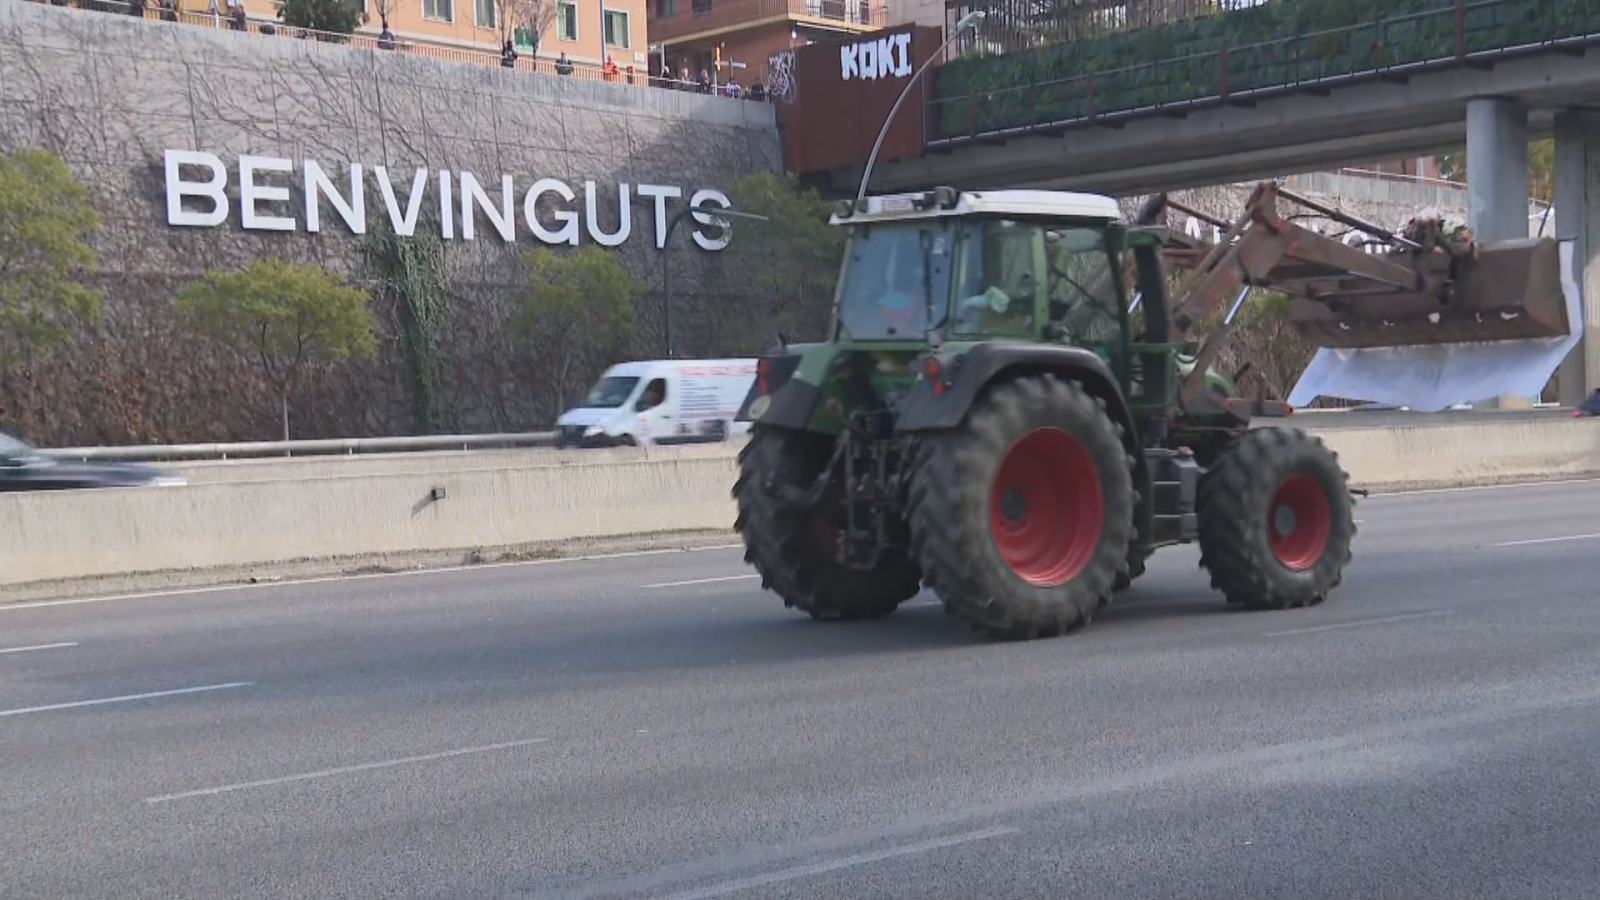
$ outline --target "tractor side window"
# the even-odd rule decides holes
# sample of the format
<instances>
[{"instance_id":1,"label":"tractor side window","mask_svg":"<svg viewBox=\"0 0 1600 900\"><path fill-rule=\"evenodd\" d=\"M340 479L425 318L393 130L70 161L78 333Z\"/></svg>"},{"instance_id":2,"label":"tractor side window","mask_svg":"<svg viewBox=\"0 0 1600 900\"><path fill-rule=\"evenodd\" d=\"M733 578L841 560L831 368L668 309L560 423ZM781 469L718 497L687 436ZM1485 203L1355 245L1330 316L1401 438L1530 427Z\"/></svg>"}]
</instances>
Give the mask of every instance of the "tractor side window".
<instances>
[{"instance_id":1,"label":"tractor side window","mask_svg":"<svg viewBox=\"0 0 1600 900\"><path fill-rule=\"evenodd\" d=\"M666 384L664 379L658 378L648 383L635 406L636 411L643 412L659 406L666 398Z\"/></svg>"},{"instance_id":2,"label":"tractor side window","mask_svg":"<svg viewBox=\"0 0 1600 900\"><path fill-rule=\"evenodd\" d=\"M1090 228L1068 228L1051 231L1047 236L1047 248L1050 319L1063 327L1070 343L1081 345L1109 345L1119 341L1122 333L1121 300L1113 273L1113 261L1107 251L1102 231Z\"/></svg>"},{"instance_id":3,"label":"tractor side window","mask_svg":"<svg viewBox=\"0 0 1600 900\"><path fill-rule=\"evenodd\" d=\"M1039 282L1036 251L1041 237L1039 226L1000 220L967 226L961 253L957 311L952 324L952 332L957 335L992 335L1022 337L1032 336L1035 329L1036 297Z\"/></svg>"}]
</instances>

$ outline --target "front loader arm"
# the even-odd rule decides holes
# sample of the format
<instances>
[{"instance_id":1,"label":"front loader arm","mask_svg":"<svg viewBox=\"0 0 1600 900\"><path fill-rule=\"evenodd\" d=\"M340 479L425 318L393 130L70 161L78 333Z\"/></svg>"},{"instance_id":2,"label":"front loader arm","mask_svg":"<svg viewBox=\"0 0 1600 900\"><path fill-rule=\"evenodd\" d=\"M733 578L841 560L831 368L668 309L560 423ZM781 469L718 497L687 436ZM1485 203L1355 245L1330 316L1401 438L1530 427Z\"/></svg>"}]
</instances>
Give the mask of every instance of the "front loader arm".
<instances>
[{"instance_id":1,"label":"front loader arm","mask_svg":"<svg viewBox=\"0 0 1600 900\"><path fill-rule=\"evenodd\" d=\"M1220 241L1215 244L1176 234L1170 235L1167 257L1191 271L1174 293L1171 319L1174 341L1188 341L1196 324L1221 305L1225 299L1239 294L1245 284L1262 281L1294 248L1304 230L1280 218L1274 200L1275 185L1269 182L1256 187L1241 217L1227 225ZM1238 303L1202 344L1191 372L1179 383L1178 398L1180 410L1190 413L1227 413L1241 420L1248 419L1232 405L1217 401L1205 387L1205 377L1215 357L1228 338ZM1167 200L1166 204L1221 227L1225 224Z\"/></svg>"},{"instance_id":2,"label":"front loader arm","mask_svg":"<svg viewBox=\"0 0 1600 900\"><path fill-rule=\"evenodd\" d=\"M1293 323L1321 346L1399 346L1448 340L1467 326L1478 340L1508 326L1492 322L1484 326L1485 315L1472 316L1479 323L1462 326L1461 320L1476 309L1451 310L1452 305L1491 309L1469 302L1499 286L1479 274L1477 291L1464 291L1456 279L1468 271L1460 260L1482 267L1482 260L1498 258L1501 272L1514 268L1518 258L1531 259L1540 248L1455 247L1430 234L1419 242L1279 188L1275 182L1263 182L1254 189L1240 218L1229 224L1166 200L1165 204L1225 230L1216 244L1179 234L1170 235L1166 259L1191 272L1175 293L1172 321L1179 340L1188 339L1195 324L1231 297L1236 305L1202 344L1193 372L1180 384L1179 402L1187 412L1239 412L1215 401L1203 388L1205 372L1228 338L1246 287L1273 288L1291 295ZM1387 245L1386 252L1370 253L1286 220L1277 209L1280 195L1316 214L1376 237ZM1551 302L1546 300L1516 327L1540 330L1553 317L1540 314ZM1443 312L1448 320L1444 329L1435 328Z\"/></svg>"}]
</instances>

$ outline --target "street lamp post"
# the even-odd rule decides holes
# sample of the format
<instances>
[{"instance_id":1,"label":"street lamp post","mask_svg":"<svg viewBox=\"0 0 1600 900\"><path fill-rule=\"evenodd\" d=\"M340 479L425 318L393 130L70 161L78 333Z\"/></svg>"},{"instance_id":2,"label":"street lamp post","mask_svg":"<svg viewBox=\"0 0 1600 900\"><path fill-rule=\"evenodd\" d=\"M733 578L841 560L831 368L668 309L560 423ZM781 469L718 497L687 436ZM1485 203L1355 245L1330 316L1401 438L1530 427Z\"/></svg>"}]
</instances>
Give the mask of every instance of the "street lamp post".
<instances>
[{"instance_id":1,"label":"street lamp post","mask_svg":"<svg viewBox=\"0 0 1600 900\"><path fill-rule=\"evenodd\" d=\"M986 17L985 10L974 10L959 19L948 38L944 42L913 74L888 114L867 161L856 201L856 209L862 209L865 197L875 161L894 118L904 103L910 92L924 73L943 52L959 37L967 30L980 24Z\"/></svg>"},{"instance_id":2,"label":"street lamp post","mask_svg":"<svg viewBox=\"0 0 1600 900\"><path fill-rule=\"evenodd\" d=\"M764 222L771 221L766 216L717 207L691 206L677 212L667 223L662 239L664 323L666 358L673 359L672 324L672 309L670 279L670 237L680 221L687 215L698 213L719 217L731 217ZM730 227L730 223L723 223L724 228Z\"/></svg>"}]
</instances>

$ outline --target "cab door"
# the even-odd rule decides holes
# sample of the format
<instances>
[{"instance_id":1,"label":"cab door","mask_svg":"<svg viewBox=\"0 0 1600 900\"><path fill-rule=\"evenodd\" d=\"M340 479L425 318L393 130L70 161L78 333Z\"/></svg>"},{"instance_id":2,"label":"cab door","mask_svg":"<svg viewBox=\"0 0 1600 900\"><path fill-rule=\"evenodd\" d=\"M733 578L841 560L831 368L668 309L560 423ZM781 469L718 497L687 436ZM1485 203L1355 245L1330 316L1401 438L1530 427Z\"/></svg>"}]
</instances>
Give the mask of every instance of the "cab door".
<instances>
[{"instance_id":1,"label":"cab door","mask_svg":"<svg viewBox=\"0 0 1600 900\"><path fill-rule=\"evenodd\" d=\"M641 444L654 444L663 438L670 438L673 432L674 420L675 392L671 391L667 377L657 375L649 379L634 404L637 438Z\"/></svg>"}]
</instances>

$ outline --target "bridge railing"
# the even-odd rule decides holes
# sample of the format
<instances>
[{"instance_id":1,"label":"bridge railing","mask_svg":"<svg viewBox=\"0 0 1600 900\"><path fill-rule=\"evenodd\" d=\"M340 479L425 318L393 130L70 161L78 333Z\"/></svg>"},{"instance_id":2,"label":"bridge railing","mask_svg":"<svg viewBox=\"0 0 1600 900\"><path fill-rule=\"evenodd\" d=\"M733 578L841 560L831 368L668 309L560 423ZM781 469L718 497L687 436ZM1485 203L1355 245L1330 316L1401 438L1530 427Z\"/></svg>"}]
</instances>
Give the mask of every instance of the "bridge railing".
<instances>
[{"instance_id":1,"label":"bridge railing","mask_svg":"<svg viewBox=\"0 0 1600 900\"><path fill-rule=\"evenodd\" d=\"M1212 106L1244 104L1273 95L1320 94L1354 83L1403 80L1423 72L1481 65L1496 59L1553 51L1574 52L1600 41L1600 3L1593 0L1432 0L1429 8L1402 12L1407 3L1379 19L1337 28L1290 34L1263 41L1230 43L1224 19L1275 15L1278 4L1211 16L1204 33L1173 35L1185 22L999 56L958 58L940 66L927 93L927 144L934 147L1054 132L1096 124L1111 125L1132 118L1174 115ZM1151 59L1151 46L1205 46L1202 50ZM1106 64L1138 59L1126 65Z\"/></svg>"}]
</instances>

